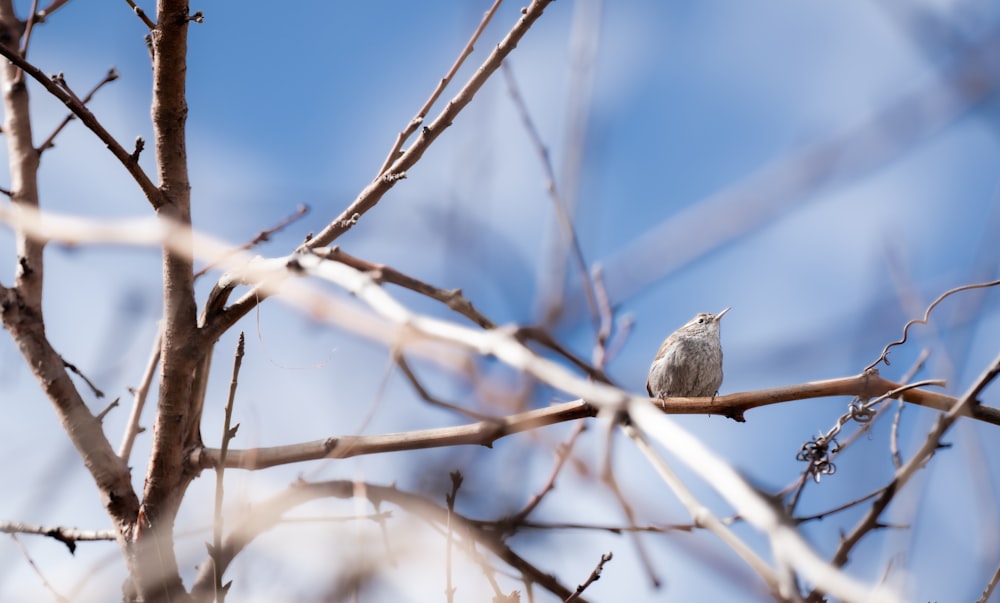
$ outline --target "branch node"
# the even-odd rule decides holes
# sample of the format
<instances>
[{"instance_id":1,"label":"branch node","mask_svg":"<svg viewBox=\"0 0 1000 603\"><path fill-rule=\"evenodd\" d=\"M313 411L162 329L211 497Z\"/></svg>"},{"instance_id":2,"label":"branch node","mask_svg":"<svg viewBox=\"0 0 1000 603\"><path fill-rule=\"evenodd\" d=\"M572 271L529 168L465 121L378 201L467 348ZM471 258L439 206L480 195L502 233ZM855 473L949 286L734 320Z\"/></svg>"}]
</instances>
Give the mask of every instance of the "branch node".
<instances>
[{"instance_id":1,"label":"branch node","mask_svg":"<svg viewBox=\"0 0 1000 603\"><path fill-rule=\"evenodd\" d=\"M137 136L136 138L133 152L129 155L130 161L137 162L141 153L144 149L145 144L144 140L141 136Z\"/></svg>"}]
</instances>

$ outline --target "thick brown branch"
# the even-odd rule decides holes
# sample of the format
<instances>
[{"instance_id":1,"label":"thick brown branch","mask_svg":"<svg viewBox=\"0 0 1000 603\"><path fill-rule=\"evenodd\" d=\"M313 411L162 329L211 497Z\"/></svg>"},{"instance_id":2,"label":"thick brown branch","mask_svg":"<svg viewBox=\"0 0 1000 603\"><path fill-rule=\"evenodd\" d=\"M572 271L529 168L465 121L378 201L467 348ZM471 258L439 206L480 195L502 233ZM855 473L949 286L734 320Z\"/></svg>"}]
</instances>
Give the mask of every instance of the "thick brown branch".
<instances>
[{"instance_id":1,"label":"thick brown branch","mask_svg":"<svg viewBox=\"0 0 1000 603\"><path fill-rule=\"evenodd\" d=\"M253 470L279 465L326 458L343 458L378 453L460 445L480 445L489 447L495 441L505 436L557 423L588 417L596 416L596 410L580 400L491 420L481 421L466 425L370 436L340 436L292 445L227 451L226 467ZM191 461L196 467L211 468L221 461L219 449L204 448L193 452Z\"/></svg>"},{"instance_id":2,"label":"thick brown branch","mask_svg":"<svg viewBox=\"0 0 1000 603\"><path fill-rule=\"evenodd\" d=\"M59 420L100 490L102 502L121 536L128 539L140 504L131 484L130 472L124 461L115 453L103 432L100 422L87 407L66 371L61 357L52 347L46 337L41 319L24 303L16 290L0 288L0 317L4 327L11 335L44 392L55 408Z\"/></svg>"},{"instance_id":3,"label":"thick brown branch","mask_svg":"<svg viewBox=\"0 0 1000 603\"><path fill-rule=\"evenodd\" d=\"M225 467L255 470L280 465L327 458L345 458L370 454L461 445L491 446L493 442L505 436L558 423L596 416L598 410L579 399L505 417L457 426L369 436L339 436L292 445L228 451ZM741 418L745 410L776 403L834 396L878 396L897 389L902 385L871 374L733 394L711 398L675 398L651 401L668 414L712 414ZM950 411L956 403L956 398L920 389L904 391L900 396L907 402L943 411ZM963 412L964 416L1000 426L1000 410L982 405L974 405ZM204 448L193 451L191 464L203 468L215 467L220 461L220 450Z\"/></svg>"},{"instance_id":4,"label":"thick brown branch","mask_svg":"<svg viewBox=\"0 0 1000 603\"><path fill-rule=\"evenodd\" d=\"M904 386L882 378L875 372L850 377L727 395L713 398L673 398L668 400L665 410L668 414L717 414L741 420L744 411L762 406L795 400L844 395L849 396L876 397ZM901 393L900 398L907 402L946 412L951 410L957 401L954 397L922 389L912 389ZM1000 410L989 406L975 405L966 409L964 415L988 423L1000 426Z\"/></svg>"},{"instance_id":5,"label":"thick brown branch","mask_svg":"<svg viewBox=\"0 0 1000 603\"><path fill-rule=\"evenodd\" d=\"M200 424L203 396L196 383L205 378L206 365L201 361L212 349L201 340L197 325L197 307L195 302L191 237L187 236L163 247L163 309L158 407L153 429L152 446L146 477L135 559L131 566L133 583L141 600L183 601L185 594L174 553L171 529L177 509L195 472L185 465L188 450L200 444ZM187 226L191 223L190 187L186 151L186 63L189 6L187 0L161 0L158 4L156 27L150 34L154 51L152 116L161 200L156 213L161 221Z\"/></svg>"},{"instance_id":6,"label":"thick brown branch","mask_svg":"<svg viewBox=\"0 0 1000 603\"><path fill-rule=\"evenodd\" d=\"M6 62L0 68L0 80L3 92L4 133L7 140L10 171L12 204L18 209L37 209L39 205L37 178L39 157L33 146L28 91L16 66ZM16 253L15 284L22 297L22 301L34 311L40 320L42 315L43 276L44 272L43 253L45 242L30 237L21 229L16 230ZM11 54L20 56L18 45L24 25L17 19L11 0L4 0L0 5L0 54Z\"/></svg>"}]
</instances>

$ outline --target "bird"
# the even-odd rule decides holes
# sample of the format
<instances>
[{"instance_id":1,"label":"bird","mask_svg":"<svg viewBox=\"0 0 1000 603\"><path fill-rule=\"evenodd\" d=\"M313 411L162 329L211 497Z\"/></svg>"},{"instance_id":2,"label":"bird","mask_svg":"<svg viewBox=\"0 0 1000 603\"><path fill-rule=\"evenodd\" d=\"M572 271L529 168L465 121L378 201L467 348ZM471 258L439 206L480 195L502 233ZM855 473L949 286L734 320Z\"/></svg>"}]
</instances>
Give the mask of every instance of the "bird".
<instances>
[{"instance_id":1,"label":"bird","mask_svg":"<svg viewBox=\"0 0 1000 603\"><path fill-rule=\"evenodd\" d=\"M717 314L700 313L666 338L660 347L649 369L646 388L649 395L661 399L669 397L714 397L718 392L723 379L722 361L723 357L720 335L720 320L731 308L727 307Z\"/></svg>"}]
</instances>

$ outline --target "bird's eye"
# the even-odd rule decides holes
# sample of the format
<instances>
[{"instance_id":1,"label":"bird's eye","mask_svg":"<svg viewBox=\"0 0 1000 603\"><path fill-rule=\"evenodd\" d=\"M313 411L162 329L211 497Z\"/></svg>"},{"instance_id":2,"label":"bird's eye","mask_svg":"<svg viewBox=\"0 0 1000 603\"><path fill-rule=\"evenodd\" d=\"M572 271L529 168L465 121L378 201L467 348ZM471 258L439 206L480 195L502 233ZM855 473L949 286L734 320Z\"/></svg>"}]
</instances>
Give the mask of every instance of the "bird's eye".
<instances>
[{"instance_id":1,"label":"bird's eye","mask_svg":"<svg viewBox=\"0 0 1000 603\"><path fill-rule=\"evenodd\" d=\"M704 324L705 320L704 318L699 318L698 323L700 324Z\"/></svg>"}]
</instances>

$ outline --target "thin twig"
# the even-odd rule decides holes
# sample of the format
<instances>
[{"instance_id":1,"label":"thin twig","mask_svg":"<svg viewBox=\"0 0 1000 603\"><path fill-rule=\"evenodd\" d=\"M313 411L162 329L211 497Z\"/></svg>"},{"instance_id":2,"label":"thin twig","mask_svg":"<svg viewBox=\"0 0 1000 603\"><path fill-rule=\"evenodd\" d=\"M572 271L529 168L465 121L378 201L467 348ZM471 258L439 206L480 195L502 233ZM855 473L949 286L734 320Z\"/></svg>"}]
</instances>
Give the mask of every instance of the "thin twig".
<instances>
[{"instance_id":1,"label":"thin twig","mask_svg":"<svg viewBox=\"0 0 1000 603\"><path fill-rule=\"evenodd\" d=\"M468 299L464 297L461 289L442 289L403 273L385 264L368 262L347 253L335 246L328 249L321 249L313 250L320 256L352 267L371 274L376 281L390 283L421 294L444 304L457 313L467 318L484 329L494 329L497 325L474 307Z\"/></svg>"},{"instance_id":2,"label":"thin twig","mask_svg":"<svg viewBox=\"0 0 1000 603\"><path fill-rule=\"evenodd\" d=\"M507 34L495 47L458 93L450 100L432 122L423 126L417 139L404 151L392 160L388 167L380 172L379 176L362 191L352 204L307 244L310 249L327 246L357 224L359 218L376 205L387 192L415 165L430 146L456 119L519 43L553 0L533 0L521 13L520 18Z\"/></svg>"},{"instance_id":3,"label":"thin twig","mask_svg":"<svg viewBox=\"0 0 1000 603\"><path fill-rule=\"evenodd\" d=\"M941 446L941 439L958 418L967 412L969 408L979 406L975 401L980 392L1000 373L1000 356L998 356L954 406L946 414L939 416L920 449L914 454L906 464L899 468L880 496L876 498L867 514L858 522L853 530L843 537L832 561L836 566L841 567L847 563L850 552L863 536L878 526L881 514L901 489L906 485L917 470L923 467Z\"/></svg>"},{"instance_id":4,"label":"thin twig","mask_svg":"<svg viewBox=\"0 0 1000 603\"><path fill-rule=\"evenodd\" d=\"M601 480L609 488L626 518L628 525L633 526L637 525L634 511L626 499L619 486L613 470L613 449L615 428L620 424L621 418L615 417L608 425L607 434L605 440L605 449L602 463ZM660 588L661 581L654 568L648 552L638 531L631 531L627 534L630 536L638 557L653 587Z\"/></svg>"},{"instance_id":5,"label":"thin twig","mask_svg":"<svg viewBox=\"0 0 1000 603\"><path fill-rule=\"evenodd\" d=\"M18 548L25 560L42 582L44 588L50 592L58 603L69 603L70 599L58 593L36 564L28 551L21 542L15 533L10 533L10 537Z\"/></svg>"},{"instance_id":6,"label":"thin twig","mask_svg":"<svg viewBox=\"0 0 1000 603\"><path fill-rule=\"evenodd\" d=\"M494 4L487 10L478 26L452 66L447 73L440 81L430 96L404 130L399 133L395 142L378 173L377 178L383 176L399 155L405 140L410 137L423 122L430 109L437 100L454 77L467 57L473 52L475 44L501 4L503 0L495 0Z\"/></svg>"},{"instance_id":7,"label":"thin twig","mask_svg":"<svg viewBox=\"0 0 1000 603\"><path fill-rule=\"evenodd\" d=\"M599 319L599 327L596 334L596 340L592 357L594 366L603 370L609 358L608 354L614 322L614 314L604 280L602 267L597 263L592 269L592 278Z\"/></svg>"},{"instance_id":8,"label":"thin twig","mask_svg":"<svg viewBox=\"0 0 1000 603\"><path fill-rule=\"evenodd\" d=\"M458 405L447 402L433 396L425 389L411 369L408 362L403 354L397 351L394 355L395 362L420 397L429 404L450 410L468 417L483 421L497 420L497 417L485 413L481 413Z\"/></svg>"},{"instance_id":9,"label":"thin twig","mask_svg":"<svg viewBox=\"0 0 1000 603\"><path fill-rule=\"evenodd\" d=\"M104 398L104 393L94 385L92 381L91 381L73 364L63 359L62 360L64 367L74 373L84 381L97 398Z\"/></svg>"},{"instance_id":10,"label":"thin twig","mask_svg":"<svg viewBox=\"0 0 1000 603\"><path fill-rule=\"evenodd\" d=\"M892 420L890 435L890 452L896 469L899 469L903 463L899 449L898 438L901 418L905 405L903 400L897 400L897 410ZM901 379L905 382L911 380L923 367L930 354L930 348L924 348L911 368Z\"/></svg>"},{"instance_id":11,"label":"thin twig","mask_svg":"<svg viewBox=\"0 0 1000 603\"><path fill-rule=\"evenodd\" d=\"M65 544L71 553L75 552L77 542L88 541L115 541L117 537L115 530L84 530L59 526L46 526L32 525L10 521L1 521L0 526L0 533L17 534L29 534L49 537Z\"/></svg>"},{"instance_id":12,"label":"thin twig","mask_svg":"<svg viewBox=\"0 0 1000 603\"><path fill-rule=\"evenodd\" d=\"M805 523L811 521L822 520L829 516L854 507L867 501L881 494L884 490L881 488L854 500L842 504L830 509L807 516L797 517L793 518L797 524Z\"/></svg>"},{"instance_id":13,"label":"thin twig","mask_svg":"<svg viewBox=\"0 0 1000 603\"><path fill-rule=\"evenodd\" d=\"M224 603L226 596L231 585L231 581L223 585L220 559L223 543L223 514L222 510L224 494L224 470L230 442L236 435L239 425L232 426L232 416L239 375L245 351L245 340L244 333L240 332L234 357L234 362L229 393L226 406L220 454L220 464L216 468L216 479L213 534L213 543L209 548L209 554L212 560L214 570L214 586L217 603Z\"/></svg>"},{"instance_id":14,"label":"thin twig","mask_svg":"<svg viewBox=\"0 0 1000 603\"><path fill-rule=\"evenodd\" d=\"M135 4L134 0L125 0L132 10L142 21L147 27L151 31L156 28L156 24L148 17L141 7Z\"/></svg>"},{"instance_id":15,"label":"thin twig","mask_svg":"<svg viewBox=\"0 0 1000 603\"><path fill-rule=\"evenodd\" d=\"M23 36L20 52L22 57L26 57L28 49L30 43L31 35L35 25L38 21L38 0L32 0L30 12L25 27L25 32ZM20 78L21 74L17 76Z\"/></svg>"},{"instance_id":16,"label":"thin twig","mask_svg":"<svg viewBox=\"0 0 1000 603\"><path fill-rule=\"evenodd\" d=\"M124 461L128 463L136 437L142 430L140 423L141 416L152 381L155 376L160 357L162 332L158 331L150 356L138 386L133 391L133 404L117 455Z\"/></svg>"},{"instance_id":17,"label":"thin twig","mask_svg":"<svg viewBox=\"0 0 1000 603\"><path fill-rule=\"evenodd\" d=\"M72 121L76 119L76 115L71 112L63 120L36 150L40 154L54 146L54 140L63 129ZM83 99L79 99L81 103L85 105L90 102L97 91L107 84L118 79L119 75L115 68L111 67L103 79L94 86Z\"/></svg>"},{"instance_id":18,"label":"thin twig","mask_svg":"<svg viewBox=\"0 0 1000 603\"><path fill-rule=\"evenodd\" d=\"M48 92L66 105L107 147L115 157L119 160L136 182L154 209L158 209L167 203L165 195L124 148L104 127L87 107L70 91L48 77L39 69L24 59L18 52L0 44L0 54L25 72L42 85Z\"/></svg>"},{"instance_id":19,"label":"thin twig","mask_svg":"<svg viewBox=\"0 0 1000 603\"><path fill-rule=\"evenodd\" d=\"M309 207L304 204L299 204L294 212L284 218L278 223L270 228L260 231L249 241L238 247L233 249L231 253L214 261L207 264L194 274L194 278L197 279L218 266L229 258L238 253L248 251L261 244L269 241L272 236L300 219L309 212Z\"/></svg>"},{"instance_id":20,"label":"thin twig","mask_svg":"<svg viewBox=\"0 0 1000 603\"><path fill-rule=\"evenodd\" d=\"M579 600L580 595L593 583L600 579L604 565L612 560L613 556L612 552L603 553L598 563L585 582L578 586L575 592L569 597L565 599L565 603L568 603Z\"/></svg>"},{"instance_id":21,"label":"thin twig","mask_svg":"<svg viewBox=\"0 0 1000 603\"><path fill-rule=\"evenodd\" d=\"M523 125L536 152L546 177L545 188L553 204L555 214L580 275L595 331L599 333L601 328L601 317L595 290L572 219L560 194L556 185L556 179L548 151L532 119L518 87L509 63L505 61L501 67L510 96L520 116ZM543 322L548 323L549 317L545 317Z\"/></svg>"},{"instance_id":22,"label":"thin twig","mask_svg":"<svg viewBox=\"0 0 1000 603\"><path fill-rule=\"evenodd\" d=\"M120 398L117 398L109 404L100 412L96 415L97 421L103 422L103 420L107 415L110 411L119 406Z\"/></svg>"},{"instance_id":23,"label":"thin twig","mask_svg":"<svg viewBox=\"0 0 1000 603\"><path fill-rule=\"evenodd\" d=\"M522 509L508 518L503 519L500 523L508 526L508 530L512 531L518 528L537 507L548 493L554 489L556 480L570 455L576 442L586 427L586 423L580 421L566 440L559 444L556 450L556 462L547 481L540 491L534 494Z\"/></svg>"}]
</instances>

